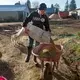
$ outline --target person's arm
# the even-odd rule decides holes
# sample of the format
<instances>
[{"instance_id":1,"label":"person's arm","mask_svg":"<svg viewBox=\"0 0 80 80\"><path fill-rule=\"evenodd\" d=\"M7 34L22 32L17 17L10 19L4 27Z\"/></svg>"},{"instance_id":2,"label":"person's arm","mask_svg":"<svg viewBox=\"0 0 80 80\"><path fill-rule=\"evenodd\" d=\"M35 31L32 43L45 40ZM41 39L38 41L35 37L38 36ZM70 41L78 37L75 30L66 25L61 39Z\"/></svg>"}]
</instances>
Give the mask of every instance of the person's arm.
<instances>
[{"instance_id":1,"label":"person's arm","mask_svg":"<svg viewBox=\"0 0 80 80\"><path fill-rule=\"evenodd\" d=\"M30 22L31 21L33 17L33 13L32 13L27 17L26 18L23 23L23 27L26 27L29 21Z\"/></svg>"},{"instance_id":2,"label":"person's arm","mask_svg":"<svg viewBox=\"0 0 80 80\"><path fill-rule=\"evenodd\" d=\"M51 30L49 24L49 20L47 16L45 16L45 20L44 24L45 28L46 31L50 31L51 33Z\"/></svg>"}]
</instances>

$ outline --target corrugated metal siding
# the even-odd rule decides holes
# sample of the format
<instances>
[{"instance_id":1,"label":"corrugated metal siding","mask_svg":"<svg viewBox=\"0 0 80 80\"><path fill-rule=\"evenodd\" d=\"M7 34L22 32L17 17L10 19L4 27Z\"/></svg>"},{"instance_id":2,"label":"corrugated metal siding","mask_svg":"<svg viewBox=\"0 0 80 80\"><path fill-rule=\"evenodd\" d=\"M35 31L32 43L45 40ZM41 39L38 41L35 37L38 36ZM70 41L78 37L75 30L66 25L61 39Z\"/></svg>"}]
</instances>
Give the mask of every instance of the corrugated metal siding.
<instances>
[{"instance_id":1,"label":"corrugated metal siding","mask_svg":"<svg viewBox=\"0 0 80 80\"><path fill-rule=\"evenodd\" d=\"M1 12L0 13L0 21L2 19L6 19L13 18L17 20L18 20L18 12L9 11L3 12L5 11Z\"/></svg>"},{"instance_id":2,"label":"corrugated metal siding","mask_svg":"<svg viewBox=\"0 0 80 80\"><path fill-rule=\"evenodd\" d=\"M10 18L13 22L13 20L17 21L15 20L20 20L21 21L25 19L23 18L25 18L28 13L29 15L29 10L27 6L25 5L0 5L0 21L2 21L6 20L6 22L8 18L10 21Z\"/></svg>"}]
</instances>

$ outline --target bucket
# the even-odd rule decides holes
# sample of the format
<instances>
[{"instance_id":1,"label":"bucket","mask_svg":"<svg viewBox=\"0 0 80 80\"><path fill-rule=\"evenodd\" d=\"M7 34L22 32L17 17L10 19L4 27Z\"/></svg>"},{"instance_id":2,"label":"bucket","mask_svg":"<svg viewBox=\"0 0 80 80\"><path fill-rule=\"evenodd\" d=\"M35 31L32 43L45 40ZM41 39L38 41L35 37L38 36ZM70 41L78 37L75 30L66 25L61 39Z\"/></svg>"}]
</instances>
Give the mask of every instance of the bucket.
<instances>
[{"instance_id":1,"label":"bucket","mask_svg":"<svg viewBox=\"0 0 80 80\"><path fill-rule=\"evenodd\" d=\"M0 75L0 80L7 80L5 77L1 76Z\"/></svg>"}]
</instances>

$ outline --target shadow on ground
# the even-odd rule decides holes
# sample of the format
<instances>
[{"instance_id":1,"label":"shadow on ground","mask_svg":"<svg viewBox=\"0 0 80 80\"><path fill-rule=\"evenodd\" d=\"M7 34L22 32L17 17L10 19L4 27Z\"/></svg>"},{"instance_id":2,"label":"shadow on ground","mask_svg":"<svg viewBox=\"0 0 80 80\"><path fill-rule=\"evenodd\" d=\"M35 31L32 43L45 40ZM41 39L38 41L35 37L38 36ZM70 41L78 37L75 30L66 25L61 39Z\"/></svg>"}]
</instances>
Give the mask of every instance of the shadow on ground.
<instances>
[{"instance_id":1,"label":"shadow on ground","mask_svg":"<svg viewBox=\"0 0 80 80\"><path fill-rule=\"evenodd\" d=\"M59 71L57 72L53 72L53 77L54 75L53 79L54 77L58 80L71 80L71 77Z\"/></svg>"}]
</instances>

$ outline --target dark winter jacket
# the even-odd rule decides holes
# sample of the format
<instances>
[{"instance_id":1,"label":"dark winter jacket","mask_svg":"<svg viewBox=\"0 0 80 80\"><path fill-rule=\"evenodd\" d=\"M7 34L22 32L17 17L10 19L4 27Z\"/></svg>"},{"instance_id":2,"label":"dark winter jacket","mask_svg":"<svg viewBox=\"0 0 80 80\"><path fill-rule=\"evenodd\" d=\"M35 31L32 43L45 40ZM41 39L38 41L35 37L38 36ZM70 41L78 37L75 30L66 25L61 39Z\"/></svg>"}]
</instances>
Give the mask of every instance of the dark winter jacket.
<instances>
[{"instance_id":1,"label":"dark winter jacket","mask_svg":"<svg viewBox=\"0 0 80 80\"><path fill-rule=\"evenodd\" d=\"M43 25L44 26L46 31L51 31L49 25L49 23L48 18L46 14L42 15L41 15L36 11L32 12L28 17L27 16L24 22L23 23L23 27L26 27L28 22L31 22L32 20L33 25L34 25L42 29L43 29Z\"/></svg>"}]
</instances>

